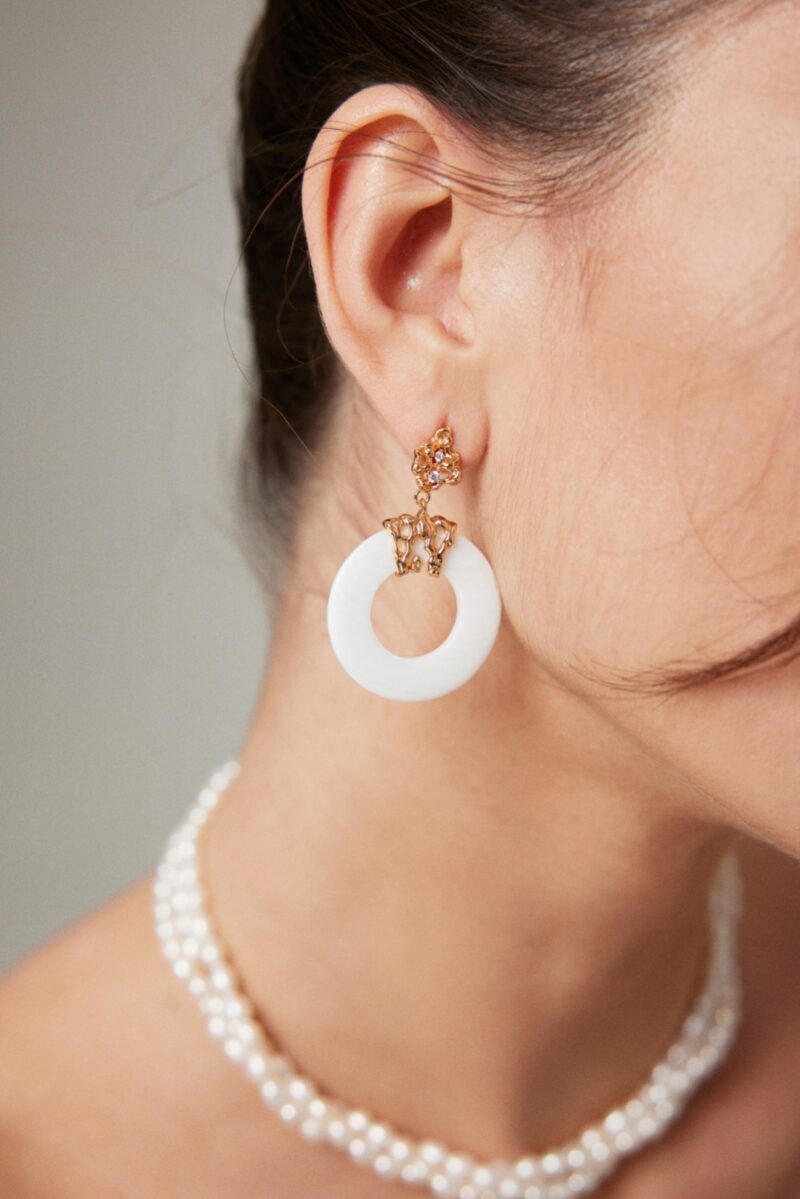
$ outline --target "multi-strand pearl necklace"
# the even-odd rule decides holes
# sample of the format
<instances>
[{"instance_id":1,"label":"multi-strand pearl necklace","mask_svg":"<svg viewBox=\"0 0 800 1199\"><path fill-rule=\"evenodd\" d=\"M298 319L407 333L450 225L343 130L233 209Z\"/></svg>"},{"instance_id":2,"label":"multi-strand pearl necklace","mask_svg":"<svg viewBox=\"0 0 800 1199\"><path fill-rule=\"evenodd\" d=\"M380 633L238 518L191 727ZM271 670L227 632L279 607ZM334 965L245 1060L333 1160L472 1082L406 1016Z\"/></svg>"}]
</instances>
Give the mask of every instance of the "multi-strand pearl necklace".
<instances>
[{"instance_id":1,"label":"multi-strand pearl necklace","mask_svg":"<svg viewBox=\"0 0 800 1199\"><path fill-rule=\"evenodd\" d=\"M239 772L238 764L232 761L211 776L180 827L171 835L154 881L156 927L163 951L177 977L184 980L206 1019L209 1032L255 1084L264 1102L307 1140L330 1145L381 1176L457 1199L564 1199L593 1192L623 1158L663 1134L685 1106L693 1091L720 1065L732 1043L741 1018L740 984L736 950L736 927L741 908L741 880L735 851L728 851L721 860L709 894L710 954L704 987L674 1041L639 1090L569 1142L545 1153L530 1153L514 1161L482 1161L433 1140L418 1141L390 1124L323 1093L275 1046L243 990L205 907L198 871L198 834L226 788Z\"/></svg>"}]
</instances>

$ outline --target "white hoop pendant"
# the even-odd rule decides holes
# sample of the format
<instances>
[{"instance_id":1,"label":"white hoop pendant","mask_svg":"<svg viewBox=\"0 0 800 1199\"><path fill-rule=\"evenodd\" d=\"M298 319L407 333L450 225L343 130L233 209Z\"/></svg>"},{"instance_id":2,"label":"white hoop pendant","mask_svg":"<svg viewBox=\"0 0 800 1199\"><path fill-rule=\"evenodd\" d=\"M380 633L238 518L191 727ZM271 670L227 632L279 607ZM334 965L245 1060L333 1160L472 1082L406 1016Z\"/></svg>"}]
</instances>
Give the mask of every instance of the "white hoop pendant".
<instances>
[{"instance_id":1,"label":"white hoop pendant","mask_svg":"<svg viewBox=\"0 0 800 1199\"><path fill-rule=\"evenodd\" d=\"M377 639L372 622L371 610L376 593L385 579L395 574L394 541L389 529L381 529L360 543L342 563L331 585L327 610L328 632L333 649L344 670L362 687L384 698L400 701L417 701L438 698L458 688L471 678L487 658L499 631L501 602L493 569L484 554L461 533L443 556L442 571L453 587L457 604L455 622L446 639L431 651L414 658L393 654Z\"/></svg>"}]
</instances>

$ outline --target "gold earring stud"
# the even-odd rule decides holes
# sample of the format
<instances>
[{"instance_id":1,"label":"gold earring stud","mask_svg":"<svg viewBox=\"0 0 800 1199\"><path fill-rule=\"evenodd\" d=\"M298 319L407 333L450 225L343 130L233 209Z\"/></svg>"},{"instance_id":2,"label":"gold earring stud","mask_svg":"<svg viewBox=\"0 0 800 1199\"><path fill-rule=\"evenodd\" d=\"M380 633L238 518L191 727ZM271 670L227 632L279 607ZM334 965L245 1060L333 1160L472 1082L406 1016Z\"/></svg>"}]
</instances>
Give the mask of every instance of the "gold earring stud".
<instances>
[{"instance_id":1,"label":"gold earring stud","mask_svg":"<svg viewBox=\"0 0 800 1199\"><path fill-rule=\"evenodd\" d=\"M420 538L427 554L427 573L435 577L440 576L445 553L455 540L457 524L441 515L429 515L427 508L431 493L446 484L458 484L462 478L461 456L454 448L452 427L444 426L437 429L431 438L417 447L411 468L418 486L414 498L418 506L416 514L403 513L395 517L386 518L381 524L392 533L394 541L395 573L401 575L420 570L421 560L417 553L412 553L412 545Z\"/></svg>"}]
</instances>

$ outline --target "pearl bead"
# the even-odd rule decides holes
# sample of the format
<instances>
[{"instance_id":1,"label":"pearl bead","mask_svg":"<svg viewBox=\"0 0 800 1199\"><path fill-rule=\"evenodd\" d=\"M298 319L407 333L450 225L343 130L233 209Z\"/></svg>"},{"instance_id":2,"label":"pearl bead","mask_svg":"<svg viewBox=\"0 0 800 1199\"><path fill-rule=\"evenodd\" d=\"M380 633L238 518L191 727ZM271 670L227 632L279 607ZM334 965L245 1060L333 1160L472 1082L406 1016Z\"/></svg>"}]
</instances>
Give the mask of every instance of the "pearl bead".
<instances>
[{"instance_id":1,"label":"pearl bead","mask_svg":"<svg viewBox=\"0 0 800 1199\"><path fill-rule=\"evenodd\" d=\"M713 1044L713 1042L710 1042L702 1046L697 1055L702 1063L704 1073L719 1062L721 1057L718 1047Z\"/></svg>"},{"instance_id":2,"label":"pearl bead","mask_svg":"<svg viewBox=\"0 0 800 1199\"><path fill-rule=\"evenodd\" d=\"M233 982L232 977L229 971L223 967L216 967L211 974L211 984L217 991L225 993L231 991Z\"/></svg>"},{"instance_id":3,"label":"pearl bead","mask_svg":"<svg viewBox=\"0 0 800 1199\"><path fill-rule=\"evenodd\" d=\"M349 1135L347 1127L345 1123L342 1119L337 1118L330 1121L328 1127L328 1135L330 1140L335 1144L344 1144L348 1139Z\"/></svg>"},{"instance_id":4,"label":"pearl bead","mask_svg":"<svg viewBox=\"0 0 800 1199\"><path fill-rule=\"evenodd\" d=\"M684 1025L684 1032L688 1037L693 1039L702 1035L703 1031L703 1021L698 1015L692 1014L687 1019Z\"/></svg>"},{"instance_id":5,"label":"pearl bead","mask_svg":"<svg viewBox=\"0 0 800 1199\"><path fill-rule=\"evenodd\" d=\"M519 1159L512 1164L512 1168L517 1178L524 1181L534 1178L539 1172L539 1164L536 1158L528 1156Z\"/></svg>"},{"instance_id":6,"label":"pearl bead","mask_svg":"<svg viewBox=\"0 0 800 1199\"><path fill-rule=\"evenodd\" d=\"M620 1132L625 1128L626 1120L624 1113L616 1108L606 1116L603 1122L603 1127L608 1133L615 1134Z\"/></svg>"},{"instance_id":7,"label":"pearl bead","mask_svg":"<svg viewBox=\"0 0 800 1199\"><path fill-rule=\"evenodd\" d=\"M421 1180L424 1176L426 1171L423 1163L416 1161L406 1163L402 1168L401 1173L403 1180L409 1183L413 1183Z\"/></svg>"},{"instance_id":8,"label":"pearl bead","mask_svg":"<svg viewBox=\"0 0 800 1199\"><path fill-rule=\"evenodd\" d=\"M275 1053L271 1053L266 1057L267 1067L267 1073L273 1077L285 1077L291 1073L290 1064L284 1055Z\"/></svg>"},{"instance_id":9,"label":"pearl bead","mask_svg":"<svg viewBox=\"0 0 800 1199\"><path fill-rule=\"evenodd\" d=\"M667 1063L673 1067L681 1067L686 1061L688 1056L686 1047L681 1044L672 1045L667 1054Z\"/></svg>"},{"instance_id":10,"label":"pearl bead","mask_svg":"<svg viewBox=\"0 0 800 1199\"><path fill-rule=\"evenodd\" d=\"M214 808L218 801L218 796L217 792L207 787L202 790L198 797L198 803L205 809L210 810Z\"/></svg>"},{"instance_id":11,"label":"pearl bead","mask_svg":"<svg viewBox=\"0 0 800 1199\"><path fill-rule=\"evenodd\" d=\"M480 1188L485 1188L492 1187L496 1181L496 1176L494 1171L489 1166L481 1165L476 1167L473 1173L473 1180L476 1186Z\"/></svg>"},{"instance_id":12,"label":"pearl bead","mask_svg":"<svg viewBox=\"0 0 800 1199\"><path fill-rule=\"evenodd\" d=\"M224 1048L227 1055L231 1060L238 1061L242 1060L245 1055L245 1048L241 1041L235 1037L228 1037L224 1043Z\"/></svg>"},{"instance_id":13,"label":"pearl bead","mask_svg":"<svg viewBox=\"0 0 800 1199\"><path fill-rule=\"evenodd\" d=\"M229 1020L230 1031L244 1044L248 1046L253 1044L257 1038L257 1030L249 1020Z\"/></svg>"},{"instance_id":14,"label":"pearl bead","mask_svg":"<svg viewBox=\"0 0 800 1199\"><path fill-rule=\"evenodd\" d=\"M657 1130L657 1124L653 1117L649 1115L644 1115L637 1121L637 1133L644 1139L649 1139L653 1137Z\"/></svg>"},{"instance_id":15,"label":"pearl bead","mask_svg":"<svg viewBox=\"0 0 800 1199\"><path fill-rule=\"evenodd\" d=\"M306 1103L311 1099L313 1092L311 1085L304 1078L294 1077L288 1086L288 1092L292 1099L299 1103Z\"/></svg>"},{"instance_id":16,"label":"pearl bead","mask_svg":"<svg viewBox=\"0 0 800 1199\"><path fill-rule=\"evenodd\" d=\"M323 1127L320 1121L316 1120L311 1117L307 1117L300 1123L300 1130L305 1139L313 1142L321 1140L323 1135Z\"/></svg>"},{"instance_id":17,"label":"pearl bead","mask_svg":"<svg viewBox=\"0 0 800 1199\"><path fill-rule=\"evenodd\" d=\"M445 1148L436 1142L424 1142L420 1145L419 1152L422 1160L429 1165L438 1165L444 1161L446 1154Z\"/></svg>"},{"instance_id":18,"label":"pearl bead","mask_svg":"<svg viewBox=\"0 0 800 1199\"><path fill-rule=\"evenodd\" d=\"M262 1078L266 1072L266 1060L262 1054L258 1053L251 1053L247 1059L247 1070L249 1075L254 1079Z\"/></svg>"},{"instance_id":19,"label":"pearl bead","mask_svg":"<svg viewBox=\"0 0 800 1199\"><path fill-rule=\"evenodd\" d=\"M703 1060L699 1055L692 1055L687 1059L685 1067L685 1073L689 1079L701 1077L704 1072L705 1068Z\"/></svg>"},{"instance_id":20,"label":"pearl bead","mask_svg":"<svg viewBox=\"0 0 800 1199\"><path fill-rule=\"evenodd\" d=\"M567 1190L569 1195L578 1195L586 1193L589 1188L589 1179L585 1174L578 1172L574 1172L567 1178Z\"/></svg>"},{"instance_id":21,"label":"pearl bead","mask_svg":"<svg viewBox=\"0 0 800 1199\"><path fill-rule=\"evenodd\" d=\"M385 1124L374 1122L369 1127L367 1134L367 1138L370 1143L377 1147L388 1144L390 1133L388 1128Z\"/></svg>"}]
</instances>

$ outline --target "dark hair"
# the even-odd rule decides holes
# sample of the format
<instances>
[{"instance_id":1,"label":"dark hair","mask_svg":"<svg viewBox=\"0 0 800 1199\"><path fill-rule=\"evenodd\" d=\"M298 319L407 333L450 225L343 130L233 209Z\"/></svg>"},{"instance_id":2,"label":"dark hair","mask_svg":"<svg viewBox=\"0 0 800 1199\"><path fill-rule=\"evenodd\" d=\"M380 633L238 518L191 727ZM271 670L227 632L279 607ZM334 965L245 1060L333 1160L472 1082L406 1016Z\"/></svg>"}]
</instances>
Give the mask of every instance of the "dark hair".
<instances>
[{"instance_id":1,"label":"dark hair","mask_svg":"<svg viewBox=\"0 0 800 1199\"><path fill-rule=\"evenodd\" d=\"M447 172L448 185L478 203L524 201L549 208L593 201L640 160L670 91L675 55L668 51L713 13L714 32L724 15L762 8L760 0L533 0L270 0L250 39L238 79L240 138L236 192L257 372L242 463L242 485L249 509L278 534L287 538L309 453L322 435L343 368L325 335L310 271L301 211L301 185L307 157L316 132L347 97L370 84L391 82L416 88L499 165L518 168L508 178L488 179ZM648 690L669 690L705 680L713 668L681 671L646 686ZM514 188L522 167L523 191Z\"/></svg>"}]
</instances>

